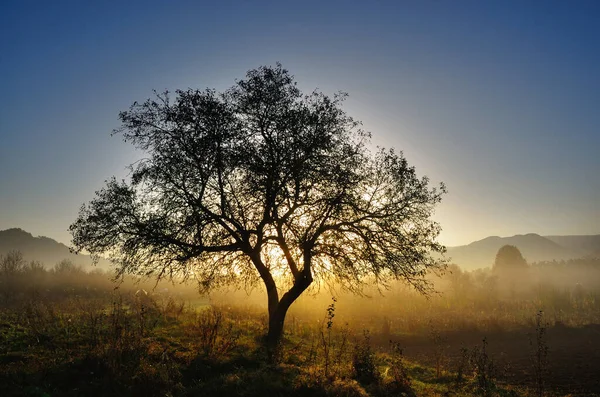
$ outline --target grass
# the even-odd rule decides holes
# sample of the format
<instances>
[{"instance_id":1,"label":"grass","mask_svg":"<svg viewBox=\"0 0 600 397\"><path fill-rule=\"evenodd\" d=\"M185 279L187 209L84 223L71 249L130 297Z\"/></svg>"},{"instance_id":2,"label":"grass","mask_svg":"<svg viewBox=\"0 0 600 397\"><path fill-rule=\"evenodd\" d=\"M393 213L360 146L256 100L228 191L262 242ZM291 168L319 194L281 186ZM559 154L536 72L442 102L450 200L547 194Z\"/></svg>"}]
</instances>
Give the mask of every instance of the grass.
<instances>
[{"instance_id":1,"label":"grass","mask_svg":"<svg viewBox=\"0 0 600 397\"><path fill-rule=\"evenodd\" d=\"M0 273L0 396L258 396L519 396L591 395L598 390L595 370L600 366L598 323L600 319L599 288L591 286L568 289L537 280L536 287L518 296L500 296L489 273L456 271L435 286L444 293L426 298L396 287L383 298L375 294L370 300L342 294L332 301L329 296L301 297L288 314L283 344L273 363L261 344L267 327L266 309L255 304L254 298L229 292L225 296L199 297L194 290L176 289L123 282L117 292L104 273L86 273L65 263L54 271L32 266Z\"/></svg>"},{"instance_id":2,"label":"grass","mask_svg":"<svg viewBox=\"0 0 600 397\"><path fill-rule=\"evenodd\" d=\"M260 342L265 331L263 318L249 311L214 307L197 309L178 305L160 305L149 299L143 300L131 294L117 297L105 307L96 302L68 301L60 303L28 302L28 311L2 311L0 326L0 396L190 396L194 395L285 396L461 396L480 395L521 396L534 395L524 389L498 385L490 378L484 391L478 380L481 375L472 369L464 372L461 382L455 372L407 361L399 348L373 350L368 333L360 334L333 323L332 311L328 316L329 322L326 328L299 326L293 334L286 334L279 360L275 365L269 362Z\"/></svg>"}]
</instances>

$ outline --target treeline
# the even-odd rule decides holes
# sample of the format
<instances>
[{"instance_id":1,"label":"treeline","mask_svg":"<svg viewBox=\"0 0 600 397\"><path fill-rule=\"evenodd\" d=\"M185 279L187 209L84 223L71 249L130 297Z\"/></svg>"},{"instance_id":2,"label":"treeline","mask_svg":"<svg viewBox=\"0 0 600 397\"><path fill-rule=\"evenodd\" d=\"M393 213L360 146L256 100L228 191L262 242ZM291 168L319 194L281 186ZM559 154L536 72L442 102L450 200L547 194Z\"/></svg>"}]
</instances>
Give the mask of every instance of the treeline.
<instances>
[{"instance_id":1,"label":"treeline","mask_svg":"<svg viewBox=\"0 0 600 397\"><path fill-rule=\"evenodd\" d=\"M75 297L84 298L104 298L108 301L112 300L115 292L128 294L140 291L146 294L176 295L177 300L195 300L199 298L194 285L178 286L165 282L158 283L150 279L145 280L128 276L116 280L111 272L100 269L94 269L86 271L83 267L65 259L48 268L40 261L26 261L20 251L12 251L0 257L0 307L10 307L17 306L27 301L38 300L57 302Z\"/></svg>"},{"instance_id":2,"label":"treeline","mask_svg":"<svg viewBox=\"0 0 600 397\"><path fill-rule=\"evenodd\" d=\"M531 267L538 282L553 285L558 287L577 288L581 288L585 290L596 290L600 289L600 257L583 258L557 261L546 261L533 263Z\"/></svg>"},{"instance_id":3,"label":"treeline","mask_svg":"<svg viewBox=\"0 0 600 397\"><path fill-rule=\"evenodd\" d=\"M577 327L587 324L600 323L600 259L590 258L576 260L535 263L527 266L520 279L506 278L489 268L466 272L456 265L451 265L443 275L429 275L435 292L426 297L401 283L392 283L389 289L379 290L366 288L364 292L368 298L338 291L338 322L347 322L360 329L365 328L384 335L383 340L390 334L416 333L427 332L432 326L449 331L476 330L493 332L532 326L537 312L542 311L550 325L563 325ZM322 322L322 313L331 298L330 292L322 289L319 293L301 298L291 310L291 323L305 319ZM231 302L242 297L230 293L221 299ZM258 296L253 300L245 300L260 304L262 297Z\"/></svg>"},{"instance_id":4,"label":"treeline","mask_svg":"<svg viewBox=\"0 0 600 397\"><path fill-rule=\"evenodd\" d=\"M306 321L322 321L323 313L331 301L332 293L338 297L338 319L360 328L368 328L376 333L383 329L387 332L416 332L429 327L431 322L441 324L448 329L517 327L530 324L535 313L542 309L551 323L561 323L576 326L600 321L600 258L588 258L574 260L531 263L517 280L503 278L492 269L465 271L456 265L450 265L444 274L428 276L436 291L428 296L423 296L401 283L391 283L389 289L379 290L366 287L363 297L339 290L333 291L321 285L302 297L291 309L287 324L291 327ZM178 301L207 304L209 297L199 295L194 284L176 285L166 282L157 283L153 280L140 280L130 276L115 282L110 273L99 269L86 271L66 259L49 268L38 262L28 262L16 251L0 257L0 307L16 307L32 299L58 302L76 297L85 298L101 298L110 303L116 294L142 292L162 298L169 297ZM266 305L266 296L259 287L249 295L246 291L233 289L214 291L210 296L210 301L220 305L252 307L260 312Z\"/></svg>"}]
</instances>

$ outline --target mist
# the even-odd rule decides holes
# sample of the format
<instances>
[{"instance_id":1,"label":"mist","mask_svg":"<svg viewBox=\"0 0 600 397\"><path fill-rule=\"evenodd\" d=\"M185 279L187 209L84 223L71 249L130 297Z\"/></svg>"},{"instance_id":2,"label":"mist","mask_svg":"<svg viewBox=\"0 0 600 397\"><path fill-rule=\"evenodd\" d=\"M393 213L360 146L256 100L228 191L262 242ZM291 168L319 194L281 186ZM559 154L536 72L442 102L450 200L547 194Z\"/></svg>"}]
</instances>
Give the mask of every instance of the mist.
<instances>
[{"instance_id":1,"label":"mist","mask_svg":"<svg viewBox=\"0 0 600 397\"><path fill-rule=\"evenodd\" d=\"M296 302L286 318L285 339L293 343L284 354L319 368L327 362L328 371L345 371L344 356L352 362L352 353L364 343L381 357L392 357L401 347L405 368L431 367L438 378L461 375L468 384L473 359L484 350L497 369L490 373L497 385L508 384L518 385L525 390L535 390L539 385L531 373L537 366L544 371L544 390L562 391L595 390L594 375L600 358L593 352L600 322L600 258L590 256L576 259L527 263L522 257L517 259L518 264L504 263L497 257L493 265L467 271L453 263L440 273L426 275L431 288L428 294L421 293L402 282L394 282L382 288L365 287L359 295L334 284L314 286ZM23 333L21 337L42 348L48 343L66 344L61 349L77 347L123 349L109 344L116 342L110 334L119 326L123 334L119 338L140 344L146 338L156 338L168 329L181 329L185 337L195 339L204 355L228 357L243 346L254 346L255 340L268 326L266 294L261 284L217 289L208 294L199 292L200 288L193 280L156 281L151 278L126 276L115 279L114 271L95 269L86 270L67 259L48 267L39 261L26 261L18 250L0 256L0 308L7 324L18 324ZM569 365L583 354L587 361L575 369ZM5 334L4 349L17 342L12 335Z\"/></svg>"}]
</instances>

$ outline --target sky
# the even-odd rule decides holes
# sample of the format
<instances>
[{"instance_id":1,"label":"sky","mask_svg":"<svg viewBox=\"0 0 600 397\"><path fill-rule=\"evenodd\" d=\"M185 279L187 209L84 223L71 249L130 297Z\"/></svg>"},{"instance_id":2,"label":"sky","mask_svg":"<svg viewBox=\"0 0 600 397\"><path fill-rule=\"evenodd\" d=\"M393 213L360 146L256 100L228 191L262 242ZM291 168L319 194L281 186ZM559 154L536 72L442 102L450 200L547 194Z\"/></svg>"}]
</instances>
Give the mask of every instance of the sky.
<instances>
[{"instance_id":1,"label":"sky","mask_svg":"<svg viewBox=\"0 0 600 397\"><path fill-rule=\"evenodd\" d=\"M279 62L294 75L304 91L346 92L350 95L344 109L372 132L373 144L400 149L420 175L427 175L434 184L443 181L449 189L434 217L444 228L439 241L452 247L494 235L505 236L530 233L545 235L600 234L600 2L596 1L333 1L47 1L0 1L0 230L16 227L69 244L68 226L76 219L78 211L111 176L127 177L126 167L140 155L110 131L119 126L118 112L153 95L152 89L229 88L250 69Z\"/></svg>"}]
</instances>

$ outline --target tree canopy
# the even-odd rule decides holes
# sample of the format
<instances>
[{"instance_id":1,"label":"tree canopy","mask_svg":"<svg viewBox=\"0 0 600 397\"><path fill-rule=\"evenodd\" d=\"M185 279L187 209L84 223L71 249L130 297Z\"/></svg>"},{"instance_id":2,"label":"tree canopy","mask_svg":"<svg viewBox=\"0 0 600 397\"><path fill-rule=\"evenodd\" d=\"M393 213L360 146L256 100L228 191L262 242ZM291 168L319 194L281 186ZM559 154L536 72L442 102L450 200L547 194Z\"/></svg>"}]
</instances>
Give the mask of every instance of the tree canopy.
<instances>
[{"instance_id":1,"label":"tree canopy","mask_svg":"<svg viewBox=\"0 0 600 397\"><path fill-rule=\"evenodd\" d=\"M121 274L130 273L161 278L180 277L196 279L204 290L226 284L253 284L262 281L267 291L270 321L269 334L271 340L279 339L286 311L297 297L313 283L334 283L352 291L359 291L366 281L384 285L392 280L404 280L422 292L429 287L423 277L429 269L441 269L445 265L440 256L446 249L436 240L441 227L430 219L445 190L445 186L431 187L427 177L420 178L401 153L384 149L370 150L370 134L362 130L359 123L344 112L341 106L347 94L326 95L317 91L304 95L288 71L279 64L250 70L246 77L224 92L191 89L160 93L142 103L134 102L130 109L120 113L121 126L114 131L146 155L132 166L129 180L110 179L92 201L81 208L78 218L70 227L76 251L86 250L94 256L109 255Z\"/></svg>"},{"instance_id":2,"label":"tree canopy","mask_svg":"<svg viewBox=\"0 0 600 397\"><path fill-rule=\"evenodd\" d=\"M526 261L517 247L512 245L503 245L498 251L492 268L496 271L502 271L526 269L528 266Z\"/></svg>"}]
</instances>

